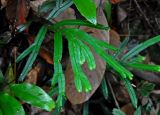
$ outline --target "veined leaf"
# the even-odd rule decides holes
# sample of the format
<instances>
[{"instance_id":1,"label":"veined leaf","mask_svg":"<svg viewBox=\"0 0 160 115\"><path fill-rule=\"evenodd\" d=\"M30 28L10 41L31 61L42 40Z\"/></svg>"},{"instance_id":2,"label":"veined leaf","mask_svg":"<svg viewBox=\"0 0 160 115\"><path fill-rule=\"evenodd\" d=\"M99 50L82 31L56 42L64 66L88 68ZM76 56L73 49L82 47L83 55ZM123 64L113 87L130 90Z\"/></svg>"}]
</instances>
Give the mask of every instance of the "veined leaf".
<instances>
[{"instance_id":1,"label":"veined leaf","mask_svg":"<svg viewBox=\"0 0 160 115\"><path fill-rule=\"evenodd\" d=\"M101 88L103 95L106 100L108 99L108 89L105 78L103 78L101 84Z\"/></svg>"},{"instance_id":2,"label":"veined leaf","mask_svg":"<svg viewBox=\"0 0 160 115\"><path fill-rule=\"evenodd\" d=\"M112 112L113 114L114 115L126 115L124 112L119 109L114 108Z\"/></svg>"},{"instance_id":3,"label":"veined leaf","mask_svg":"<svg viewBox=\"0 0 160 115\"><path fill-rule=\"evenodd\" d=\"M142 51L148 47L156 43L160 42L160 36L155 36L157 37L154 37L138 45L131 50L121 58L121 61L125 61L135 56Z\"/></svg>"},{"instance_id":4,"label":"veined leaf","mask_svg":"<svg viewBox=\"0 0 160 115\"><path fill-rule=\"evenodd\" d=\"M32 45L28 47L25 51L20 54L16 60L16 64L17 63L27 56L30 52L31 53L34 48L35 48L35 44L32 44Z\"/></svg>"},{"instance_id":5,"label":"veined leaf","mask_svg":"<svg viewBox=\"0 0 160 115\"><path fill-rule=\"evenodd\" d=\"M94 2L92 1L94 0L73 0L74 3L81 14L89 21L94 24L96 24L97 23L96 18L96 6Z\"/></svg>"},{"instance_id":6,"label":"veined leaf","mask_svg":"<svg viewBox=\"0 0 160 115\"><path fill-rule=\"evenodd\" d=\"M122 77L122 79L127 90L130 96L131 100L132 103L135 108L137 108L137 104L138 100L135 92L129 80L127 79L123 79Z\"/></svg>"},{"instance_id":7,"label":"veined leaf","mask_svg":"<svg viewBox=\"0 0 160 115\"><path fill-rule=\"evenodd\" d=\"M42 26L37 35L35 39L34 45L35 43L34 49L33 49L31 54L30 55L28 60L21 74L20 75L19 79L17 80L22 81L23 81L30 69L31 69L32 65L34 62L38 54L39 50L44 38L47 31L47 28L44 26Z\"/></svg>"},{"instance_id":8,"label":"veined leaf","mask_svg":"<svg viewBox=\"0 0 160 115\"><path fill-rule=\"evenodd\" d=\"M140 70L151 71L156 72L160 72L160 65L151 65L139 63L127 63L127 66L133 68Z\"/></svg>"},{"instance_id":9,"label":"veined leaf","mask_svg":"<svg viewBox=\"0 0 160 115\"><path fill-rule=\"evenodd\" d=\"M96 25L84 20L79 20L71 19L69 20L64 20L57 23L51 26L49 26L49 29L55 30L64 26L69 25L75 25L82 26L86 26L90 27L104 30L108 30L110 28L100 24L96 24Z\"/></svg>"},{"instance_id":10,"label":"veined leaf","mask_svg":"<svg viewBox=\"0 0 160 115\"><path fill-rule=\"evenodd\" d=\"M38 86L27 83L24 83L20 84L15 84L11 85L10 90L11 88L11 90L14 94L14 95L20 99L25 101L25 102L30 104L34 106L40 107L42 109L46 109L44 110L51 111L54 107L55 109L55 103L49 95L43 90L39 87Z\"/></svg>"},{"instance_id":11,"label":"veined leaf","mask_svg":"<svg viewBox=\"0 0 160 115\"><path fill-rule=\"evenodd\" d=\"M141 115L141 106L139 106L134 113L134 115Z\"/></svg>"},{"instance_id":12,"label":"veined leaf","mask_svg":"<svg viewBox=\"0 0 160 115\"><path fill-rule=\"evenodd\" d=\"M25 115L25 112L21 104L14 98L6 93L0 93L0 107L1 111L3 114L4 115Z\"/></svg>"}]
</instances>

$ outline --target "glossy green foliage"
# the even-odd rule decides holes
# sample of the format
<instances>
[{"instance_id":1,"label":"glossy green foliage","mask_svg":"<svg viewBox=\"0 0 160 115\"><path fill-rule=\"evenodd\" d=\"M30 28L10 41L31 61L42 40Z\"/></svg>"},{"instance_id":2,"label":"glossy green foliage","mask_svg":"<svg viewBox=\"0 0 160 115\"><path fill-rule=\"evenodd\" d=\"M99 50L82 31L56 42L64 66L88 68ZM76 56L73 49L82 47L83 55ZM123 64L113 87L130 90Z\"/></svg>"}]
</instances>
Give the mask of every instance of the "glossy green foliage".
<instances>
[{"instance_id":1,"label":"glossy green foliage","mask_svg":"<svg viewBox=\"0 0 160 115\"><path fill-rule=\"evenodd\" d=\"M19 61L25 57L26 55L30 53L28 60L21 74L20 75L19 79L17 80L22 81L23 81L26 76L31 68L32 68L32 64L33 64L39 52L41 44L42 44L44 38L47 31L47 28L44 26L42 26L37 35L33 44L35 45L31 45L29 48L24 51L26 53L22 53L17 60L18 61Z\"/></svg>"},{"instance_id":2,"label":"glossy green foliage","mask_svg":"<svg viewBox=\"0 0 160 115\"><path fill-rule=\"evenodd\" d=\"M125 61L135 56L145 49L154 44L160 42L160 36L155 36L157 37L154 37L144 42L143 42L135 47L127 53L121 58L121 61Z\"/></svg>"},{"instance_id":3,"label":"glossy green foliage","mask_svg":"<svg viewBox=\"0 0 160 115\"><path fill-rule=\"evenodd\" d=\"M113 115L125 115L125 113L119 109L114 108L112 112Z\"/></svg>"},{"instance_id":4,"label":"glossy green foliage","mask_svg":"<svg viewBox=\"0 0 160 115\"><path fill-rule=\"evenodd\" d=\"M94 0L73 0L74 3L81 14L90 22L94 24L98 23L97 22L96 17L96 6L94 2L92 1Z\"/></svg>"},{"instance_id":5,"label":"glossy green foliage","mask_svg":"<svg viewBox=\"0 0 160 115\"><path fill-rule=\"evenodd\" d=\"M23 108L21 104L14 98L6 93L4 93L0 92L0 108L2 112L3 115L25 115L24 109Z\"/></svg>"},{"instance_id":6,"label":"glossy green foliage","mask_svg":"<svg viewBox=\"0 0 160 115\"><path fill-rule=\"evenodd\" d=\"M13 94L20 99L25 101L25 102L30 104L34 106L36 106L42 109L44 109L48 111L50 111L55 107L55 103L49 95L45 93L46 92L39 87L38 86L27 83L23 83L21 84L14 84L10 86L10 88Z\"/></svg>"}]
</instances>

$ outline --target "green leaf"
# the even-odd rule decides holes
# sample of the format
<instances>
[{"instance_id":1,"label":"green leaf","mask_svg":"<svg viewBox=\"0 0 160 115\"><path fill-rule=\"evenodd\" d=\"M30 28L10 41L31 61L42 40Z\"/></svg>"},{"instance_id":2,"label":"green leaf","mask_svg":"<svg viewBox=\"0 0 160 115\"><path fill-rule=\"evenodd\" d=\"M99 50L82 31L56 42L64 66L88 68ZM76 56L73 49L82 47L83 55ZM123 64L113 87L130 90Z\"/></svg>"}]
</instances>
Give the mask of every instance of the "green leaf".
<instances>
[{"instance_id":1,"label":"green leaf","mask_svg":"<svg viewBox=\"0 0 160 115\"><path fill-rule=\"evenodd\" d=\"M132 73L127 70L122 66L111 56L98 44L96 43L98 43L97 40L85 32L81 30L72 28L68 28L64 30L63 30L67 38L69 38L71 36L72 38L81 40L87 43L92 46L96 53L100 56L107 62L110 67L111 67L116 71L123 77L125 78L128 77L130 79L132 79L133 76ZM71 48L74 49L75 49L75 47Z\"/></svg>"},{"instance_id":2,"label":"green leaf","mask_svg":"<svg viewBox=\"0 0 160 115\"><path fill-rule=\"evenodd\" d=\"M104 41L97 39L99 38L93 38L95 37L91 36L85 32L79 29L73 28L67 28L62 31L65 33L65 34L67 38L72 37L73 38L82 40L90 45L101 47L103 50L105 48L109 50L117 51L118 49L115 47L111 45ZM82 37L84 38L79 38Z\"/></svg>"},{"instance_id":3,"label":"green leaf","mask_svg":"<svg viewBox=\"0 0 160 115\"><path fill-rule=\"evenodd\" d=\"M21 104L14 98L6 93L0 93L0 108L3 114L4 115L25 115L24 109L23 108Z\"/></svg>"},{"instance_id":4,"label":"green leaf","mask_svg":"<svg viewBox=\"0 0 160 115\"><path fill-rule=\"evenodd\" d=\"M55 24L51 26L49 26L49 29L54 30L61 28L65 27L63 26L71 25L86 26L98 29L107 30L110 28L108 27L100 24L96 24L96 25L84 20L81 20L72 19L68 20L65 20L58 22Z\"/></svg>"},{"instance_id":5,"label":"green leaf","mask_svg":"<svg viewBox=\"0 0 160 115\"><path fill-rule=\"evenodd\" d=\"M75 44L73 43L75 42L70 39L68 39L68 44L70 57L71 61L72 69L74 74L75 80L74 80L76 88L78 91L78 92L82 92L82 85L84 89L86 92L89 92L92 88L90 83L87 77L83 72L80 64L78 60L77 62L76 56L75 58L77 52L76 52L75 48L77 44Z\"/></svg>"},{"instance_id":6,"label":"green leaf","mask_svg":"<svg viewBox=\"0 0 160 115\"><path fill-rule=\"evenodd\" d=\"M125 113L119 109L114 108L112 112L113 114L114 115L125 115Z\"/></svg>"},{"instance_id":7,"label":"green leaf","mask_svg":"<svg viewBox=\"0 0 160 115\"><path fill-rule=\"evenodd\" d=\"M27 56L28 54L32 52L32 51L35 47L35 44L33 44L30 46L24 51L20 54L16 60L16 64L17 63Z\"/></svg>"},{"instance_id":8,"label":"green leaf","mask_svg":"<svg viewBox=\"0 0 160 115\"><path fill-rule=\"evenodd\" d=\"M106 100L108 99L108 89L105 78L103 78L101 84L101 88L103 95Z\"/></svg>"},{"instance_id":9,"label":"green leaf","mask_svg":"<svg viewBox=\"0 0 160 115\"><path fill-rule=\"evenodd\" d=\"M38 9L39 12L42 13L47 13L47 12L52 10L56 5L56 4L55 0L48 0L44 2Z\"/></svg>"},{"instance_id":10,"label":"green leaf","mask_svg":"<svg viewBox=\"0 0 160 115\"><path fill-rule=\"evenodd\" d=\"M52 99L44 90L39 87L38 86L27 83L24 83L20 84L15 84L11 85L10 90L11 88L11 90L14 94L14 95L20 99L25 101L25 102L30 104L34 106L36 106L42 109L44 109L48 111L51 111L54 107L55 109L55 103Z\"/></svg>"},{"instance_id":11,"label":"green leaf","mask_svg":"<svg viewBox=\"0 0 160 115\"><path fill-rule=\"evenodd\" d=\"M85 102L83 106L83 115L89 115L89 103L87 102Z\"/></svg>"},{"instance_id":12,"label":"green leaf","mask_svg":"<svg viewBox=\"0 0 160 115\"><path fill-rule=\"evenodd\" d=\"M82 53L86 60L88 65L89 69L92 70L96 68L96 65L93 54L92 53L88 47L88 45L87 47L84 43L77 39L78 40L74 40L75 42L73 43L76 43L75 48L79 45L81 49L80 52L75 52L78 53ZM83 61L82 59L81 61Z\"/></svg>"},{"instance_id":13,"label":"green leaf","mask_svg":"<svg viewBox=\"0 0 160 115\"><path fill-rule=\"evenodd\" d=\"M137 98L135 91L132 86L129 80L127 79L123 79L122 77L122 79L127 90L130 96L131 100L132 103L135 108L137 108L138 99Z\"/></svg>"},{"instance_id":14,"label":"green leaf","mask_svg":"<svg viewBox=\"0 0 160 115\"><path fill-rule=\"evenodd\" d=\"M42 26L37 35L34 42L35 45L33 51L32 49L32 53L31 53L25 66L23 69L22 73L20 75L19 79L17 80L22 81L23 81L26 76L32 67L33 64L36 59L37 56L39 52L39 50L44 38L47 31L47 28L44 26Z\"/></svg>"},{"instance_id":15,"label":"green leaf","mask_svg":"<svg viewBox=\"0 0 160 115\"><path fill-rule=\"evenodd\" d=\"M56 6L50 13L46 19L49 20L55 18L57 16L66 9L70 7L73 3L72 0L67 0L58 7Z\"/></svg>"},{"instance_id":16,"label":"green leaf","mask_svg":"<svg viewBox=\"0 0 160 115\"><path fill-rule=\"evenodd\" d=\"M135 56L148 47L156 43L160 42L160 36L155 36L157 37L154 37L138 45L131 50L121 58L121 61L125 61Z\"/></svg>"},{"instance_id":17,"label":"green leaf","mask_svg":"<svg viewBox=\"0 0 160 115\"><path fill-rule=\"evenodd\" d=\"M151 83L145 82L141 82L141 83L137 90L140 92L143 97L148 97L150 94L153 89L154 91L155 86L156 85Z\"/></svg>"},{"instance_id":18,"label":"green leaf","mask_svg":"<svg viewBox=\"0 0 160 115\"><path fill-rule=\"evenodd\" d=\"M145 59L145 57L140 55L136 56L138 57L133 58L126 63L128 63L132 64L137 63L142 63Z\"/></svg>"},{"instance_id":19,"label":"green leaf","mask_svg":"<svg viewBox=\"0 0 160 115\"><path fill-rule=\"evenodd\" d=\"M160 72L160 65L151 65L139 63L127 63L127 66L135 69L148 71L159 72Z\"/></svg>"},{"instance_id":20,"label":"green leaf","mask_svg":"<svg viewBox=\"0 0 160 115\"><path fill-rule=\"evenodd\" d=\"M92 1L94 0L73 0L74 3L81 14L89 21L94 24L96 24L97 23L96 18L96 6L94 2Z\"/></svg>"},{"instance_id":21,"label":"green leaf","mask_svg":"<svg viewBox=\"0 0 160 115\"><path fill-rule=\"evenodd\" d=\"M141 115L141 106L139 106L134 113L134 115Z\"/></svg>"}]
</instances>

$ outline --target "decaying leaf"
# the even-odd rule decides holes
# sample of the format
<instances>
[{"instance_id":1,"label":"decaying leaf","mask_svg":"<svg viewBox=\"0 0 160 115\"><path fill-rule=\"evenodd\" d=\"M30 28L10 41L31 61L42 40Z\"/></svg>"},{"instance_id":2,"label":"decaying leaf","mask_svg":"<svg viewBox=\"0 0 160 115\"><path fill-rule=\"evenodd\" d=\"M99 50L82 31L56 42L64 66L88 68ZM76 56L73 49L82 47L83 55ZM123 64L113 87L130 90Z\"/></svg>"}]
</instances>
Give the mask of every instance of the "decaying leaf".
<instances>
[{"instance_id":1,"label":"decaying leaf","mask_svg":"<svg viewBox=\"0 0 160 115\"><path fill-rule=\"evenodd\" d=\"M86 63L83 65L83 69L86 75L87 75L90 82L92 86L92 91L89 93L78 93L78 91L76 90L74 82L74 78L72 70L71 64L69 63L65 73L66 79L66 93L67 97L72 104L79 104L84 102L88 100L93 94L99 86L103 77L106 67L106 65L104 61L97 55L93 52L95 59L96 65L96 69L94 71L90 71ZM88 32L92 33L91 35L104 41L109 42L109 35L107 31L102 31L94 29L89 29L86 27L80 28ZM100 16L99 13L97 19L98 19L98 23L100 23L106 25L107 25L107 22L103 12L102 11Z\"/></svg>"}]
</instances>

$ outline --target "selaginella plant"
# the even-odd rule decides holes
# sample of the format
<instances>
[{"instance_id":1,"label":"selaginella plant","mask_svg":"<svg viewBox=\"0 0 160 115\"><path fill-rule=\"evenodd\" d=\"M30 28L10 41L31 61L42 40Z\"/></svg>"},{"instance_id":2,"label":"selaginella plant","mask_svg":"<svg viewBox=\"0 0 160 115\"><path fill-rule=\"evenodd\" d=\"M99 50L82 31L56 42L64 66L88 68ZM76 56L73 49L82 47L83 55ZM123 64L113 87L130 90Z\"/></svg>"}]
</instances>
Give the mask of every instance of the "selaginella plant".
<instances>
[{"instance_id":1,"label":"selaginella plant","mask_svg":"<svg viewBox=\"0 0 160 115\"><path fill-rule=\"evenodd\" d=\"M127 41L123 42L120 47L117 48L109 44L94 37L82 30L75 27L75 25L80 26L87 26L93 28L104 30L108 30L110 28L103 25L97 23L96 16L96 8L95 3L91 0L49 0L44 3L39 9L40 15L46 12L50 12L48 16L44 18L51 23L44 23L40 29L35 39L33 44L32 44L22 53L18 57L16 61L17 63L29 54L29 57L23 70L18 79L18 81L23 81L30 70L39 52L42 43L48 30L54 32L54 57L53 55L54 63L54 73L53 77L51 81L51 89L56 88L58 97L57 95L56 107L59 109L63 106L63 102L65 98L65 76L61 64L63 48L63 39L66 39L68 42L68 47L70 59L74 76L74 81L76 88L78 92L90 92L92 89L91 85L87 77L83 71L81 66L86 62L90 70L94 71L96 64L92 52L91 48L107 63L107 67L113 72L119 75L124 84L128 91L131 98L131 101L134 107L137 108L137 97L133 88L130 82L133 78L133 74L127 68L132 68L142 70L153 71L160 72L160 66L156 65L151 65L143 64L144 58L138 54L148 47L160 41L160 36L157 36L146 41L140 44L134 48L118 59L116 58L122 51L127 43ZM73 4L76 6L82 16L84 16L86 20L64 20L56 23L52 23L52 19L56 17L67 8ZM37 86L33 86L30 84L23 83L21 84L15 84L11 85L11 91L16 92L14 95L23 100L25 100L22 95L24 92L20 95L20 92L18 93L21 87L34 89L38 88L40 90ZM107 91L105 80L102 80L102 85L105 93L106 89ZM108 52L109 50L113 51L115 55L110 55ZM21 25L22 31L27 26L25 25ZM28 99L33 98L29 94ZM52 101L52 106L49 110L54 107ZM46 102L43 104L51 104ZM67 24L71 27L66 27ZM34 104L29 101L33 106ZM41 107L45 110L46 108ZM56 87L58 83L58 88ZM107 94L104 95L107 97ZM116 110L113 111L116 112Z\"/></svg>"}]
</instances>

